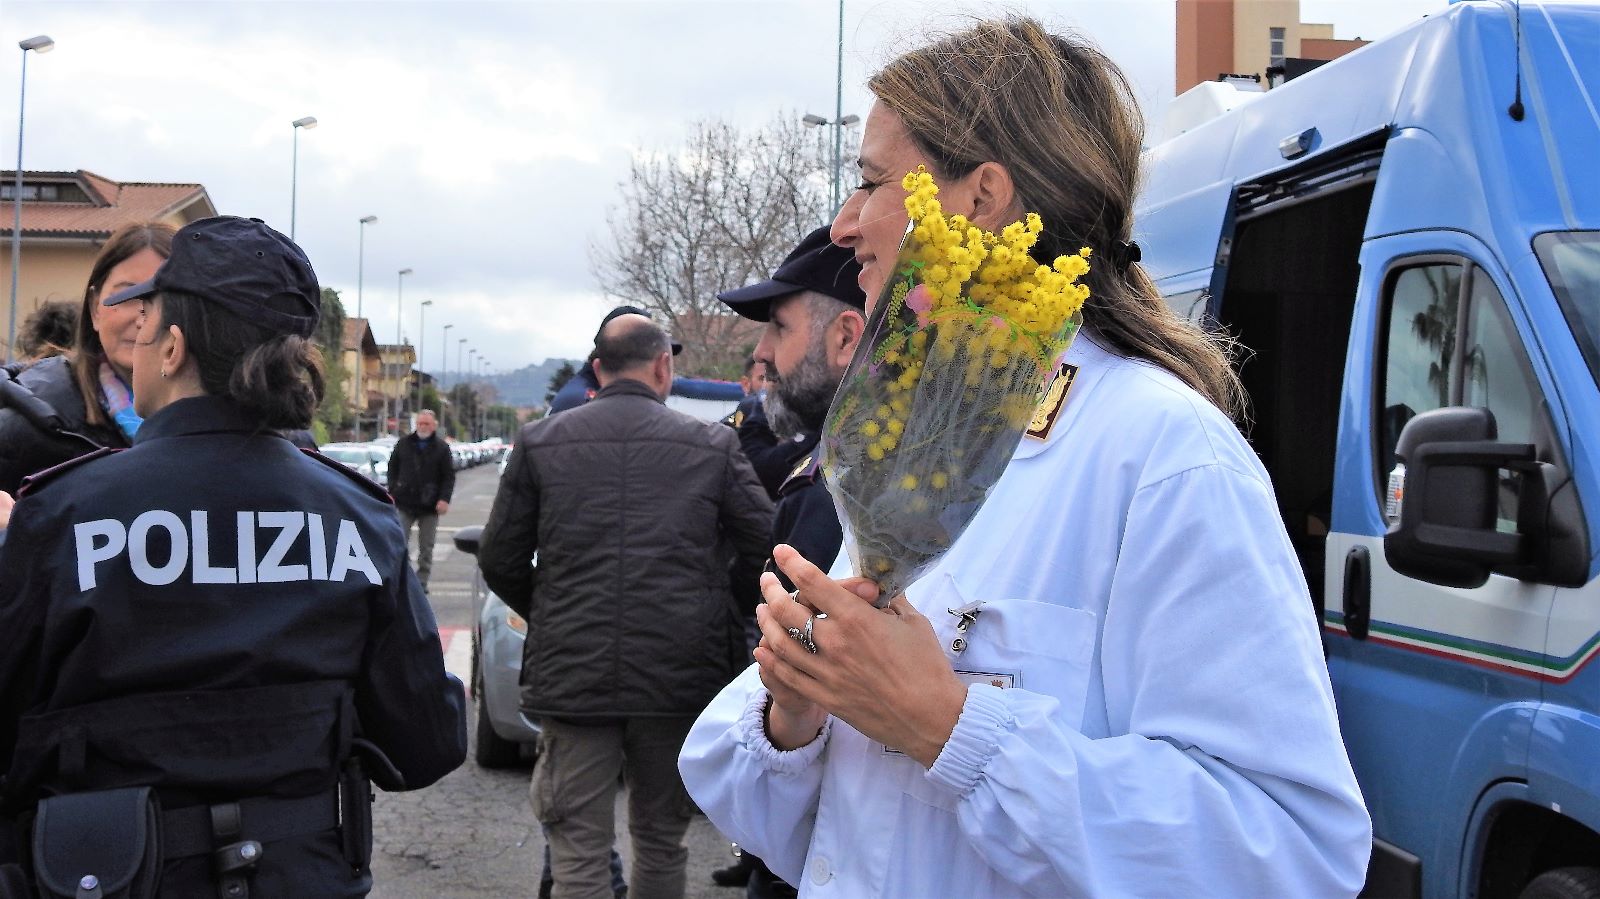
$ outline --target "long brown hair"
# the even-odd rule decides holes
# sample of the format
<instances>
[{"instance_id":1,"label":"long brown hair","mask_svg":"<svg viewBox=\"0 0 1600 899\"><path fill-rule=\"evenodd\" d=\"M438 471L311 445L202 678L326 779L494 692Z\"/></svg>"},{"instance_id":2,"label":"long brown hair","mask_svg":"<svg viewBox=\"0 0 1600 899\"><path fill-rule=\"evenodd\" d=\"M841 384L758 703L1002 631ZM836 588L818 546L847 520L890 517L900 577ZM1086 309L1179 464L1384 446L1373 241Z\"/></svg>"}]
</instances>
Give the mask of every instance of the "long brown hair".
<instances>
[{"instance_id":1,"label":"long brown hair","mask_svg":"<svg viewBox=\"0 0 1600 899\"><path fill-rule=\"evenodd\" d=\"M1245 395L1230 361L1227 338L1208 334L1172 313L1143 269L1134 263L1119 273L1113 250L1131 239L1133 205L1138 184L1143 122L1125 74L1095 46L1079 36L1050 34L1037 20L1021 16L981 23L902 55L867 81L880 102L899 115L916 145L928 155L937 176L958 180L988 160L1006 167L1023 208L1040 214L1046 226L1033 254L1044 261L1087 245L1097 252L1087 282L1093 295L1085 307L1085 325L1120 355L1147 360L1173 373L1230 416L1242 415Z\"/></svg>"},{"instance_id":2,"label":"long brown hair","mask_svg":"<svg viewBox=\"0 0 1600 899\"><path fill-rule=\"evenodd\" d=\"M170 256L176 229L159 221L125 225L110 236L93 263L79 313L70 363L74 379L84 400L86 420L92 425L106 427L111 425L100 403L99 369L106 356L93 320L92 311L112 268L145 249L153 250L164 259Z\"/></svg>"}]
</instances>

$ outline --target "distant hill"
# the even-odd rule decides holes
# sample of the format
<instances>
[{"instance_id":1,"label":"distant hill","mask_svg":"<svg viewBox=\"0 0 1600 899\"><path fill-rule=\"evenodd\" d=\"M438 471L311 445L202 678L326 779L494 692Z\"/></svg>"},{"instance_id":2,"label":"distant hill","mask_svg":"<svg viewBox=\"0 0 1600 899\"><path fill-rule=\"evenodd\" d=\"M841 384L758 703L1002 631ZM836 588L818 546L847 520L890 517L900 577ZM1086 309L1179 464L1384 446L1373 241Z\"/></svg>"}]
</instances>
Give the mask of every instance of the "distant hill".
<instances>
[{"instance_id":1,"label":"distant hill","mask_svg":"<svg viewBox=\"0 0 1600 899\"><path fill-rule=\"evenodd\" d=\"M494 386L498 395L497 403L521 407L543 406L550 379L565 361L576 367L584 360L566 360L558 358L548 358L540 363L523 367L515 371L488 376L484 379ZM464 377L458 372L445 372L441 377L446 388L454 385Z\"/></svg>"}]
</instances>

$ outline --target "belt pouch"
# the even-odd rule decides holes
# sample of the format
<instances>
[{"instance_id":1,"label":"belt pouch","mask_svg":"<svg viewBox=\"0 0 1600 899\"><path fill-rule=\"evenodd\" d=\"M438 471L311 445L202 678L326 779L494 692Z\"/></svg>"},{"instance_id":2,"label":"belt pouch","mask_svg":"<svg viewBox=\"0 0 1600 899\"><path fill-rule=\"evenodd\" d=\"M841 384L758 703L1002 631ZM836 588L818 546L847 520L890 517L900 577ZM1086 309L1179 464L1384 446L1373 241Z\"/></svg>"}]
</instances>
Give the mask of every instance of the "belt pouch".
<instances>
[{"instance_id":1,"label":"belt pouch","mask_svg":"<svg viewBox=\"0 0 1600 899\"><path fill-rule=\"evenodd\" d=\"M162 861L158 803L149 786L55 796L38 802L32 837L32 857L37 888L44 899L154 899L160 885Z\"/></svg>"}]
</instances>

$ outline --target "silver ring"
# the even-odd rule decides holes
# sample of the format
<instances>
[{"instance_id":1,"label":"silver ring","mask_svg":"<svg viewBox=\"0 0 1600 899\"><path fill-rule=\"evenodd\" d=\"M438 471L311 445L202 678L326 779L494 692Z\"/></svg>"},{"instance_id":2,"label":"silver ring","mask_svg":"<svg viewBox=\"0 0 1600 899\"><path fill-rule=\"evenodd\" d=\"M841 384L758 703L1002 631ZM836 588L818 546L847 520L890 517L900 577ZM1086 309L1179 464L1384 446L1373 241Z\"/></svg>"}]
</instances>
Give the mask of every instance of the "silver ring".
<instances>
[{"instance_id":1,"label":"silver ring","mask_svg":"<svg viewBox=\"0 0 1600 899\"><path fill-rule=\"evenodd\" d=\"M806 628L803 630L797 627L791 627L787 629L790 636L804 647L810 654L816 654L818 650L810 635L811 622L808 620Z\"/></svg>"},{"instance_id":2,"label":"silver ring","mask_svg":"<svg viewBox=\"0 0 1600 899\"><path fill-rule=\"evenodd\" d=\"M798 603L799 591L798 589L794 589L796 590L789 591L788 595L792 603L793 602Z\"/></svg>"},{"instance_id":3,"label":"silver ring","mask_svg":"<svg viewBox=\"0 0 1600 899\"><path fill-rule=\"evenodd\" d=\"M815 621L820 617L825 618L825 614L809 616L802 632L796 639L806 648L809 653L814 654L818 654L818 648L815 643L813 630Z\"/></svg>"}]
</instances>

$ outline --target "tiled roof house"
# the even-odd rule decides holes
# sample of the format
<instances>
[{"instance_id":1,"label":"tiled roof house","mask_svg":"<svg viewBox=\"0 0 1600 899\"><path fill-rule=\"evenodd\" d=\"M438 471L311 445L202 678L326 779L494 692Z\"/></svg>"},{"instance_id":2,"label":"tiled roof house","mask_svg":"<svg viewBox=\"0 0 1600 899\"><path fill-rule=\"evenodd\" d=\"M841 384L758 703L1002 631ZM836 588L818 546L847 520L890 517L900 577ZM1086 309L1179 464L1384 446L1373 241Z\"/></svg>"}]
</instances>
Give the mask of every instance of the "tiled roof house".
<instances>
[{"instance_id":1,"label":"tiled roof house","mask_svg":"<svg viewBox=\"0 0 1600 899\"><path fill-rule=\"evenodd\" d=\"M130 223L160 221L178 227L200 218L216 215L217 210L202 184L118 182L86 170L22 172L21 236L17 318L19 322L42 303L60 299L80 301L92 262L105 240L118 228ZM5 339L10 299L12 225L15 213L16 171L0 172L0 333L0 343Z\"/></svg>"}]
</instances>

